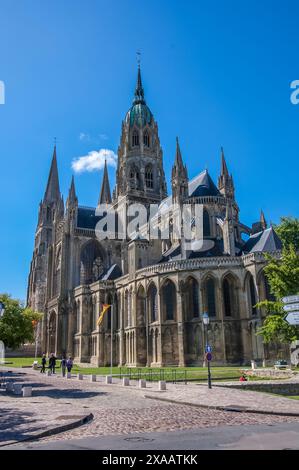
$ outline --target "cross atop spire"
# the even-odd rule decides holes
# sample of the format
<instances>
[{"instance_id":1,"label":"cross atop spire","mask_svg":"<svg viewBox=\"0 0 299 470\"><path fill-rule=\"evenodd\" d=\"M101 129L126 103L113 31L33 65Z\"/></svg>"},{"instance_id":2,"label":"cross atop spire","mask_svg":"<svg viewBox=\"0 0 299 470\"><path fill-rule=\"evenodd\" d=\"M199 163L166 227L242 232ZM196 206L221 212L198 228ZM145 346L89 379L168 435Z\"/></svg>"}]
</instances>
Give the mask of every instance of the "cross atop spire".
<instances>
[{"instance_id":1,"label":"cross atop spire","mask_svg":"<svg viewBox=\"0 0 299 470\"><path fill-rule=\"evenodd\" d=\"M138 70L136 86L135 91L135 96L133 104L145 104L144 94L144 90L142 84L141 74L140 63L138 63Z\"/></svg>"},{"instance_id":2,"label":"cross atop spire","mask_svg":"<svg viewBox=\"0 0 299 470\"><path fill-rule=\"evenodd\" d=\"M52 160L46 189L44 197L44 202L50 202L48 203L57 202L60 198L61 196L60 191L58 174L57 163L56 149L56 145L55 143L54 147Z\"/></svg>"},{"instance_id":3,"label":"cross atop spire","mask_svg":"<svg viewBox=\"0 0 299 470\"><path fill-rule=\"evenodd\" d=\"M109 180L108 172L107 167L107 162L105 158L104 174L103 175L102 185L100 195L98 202L98 205L103 204L110 204L111 202L111 196Z\"/></svg>"}]
</instances>

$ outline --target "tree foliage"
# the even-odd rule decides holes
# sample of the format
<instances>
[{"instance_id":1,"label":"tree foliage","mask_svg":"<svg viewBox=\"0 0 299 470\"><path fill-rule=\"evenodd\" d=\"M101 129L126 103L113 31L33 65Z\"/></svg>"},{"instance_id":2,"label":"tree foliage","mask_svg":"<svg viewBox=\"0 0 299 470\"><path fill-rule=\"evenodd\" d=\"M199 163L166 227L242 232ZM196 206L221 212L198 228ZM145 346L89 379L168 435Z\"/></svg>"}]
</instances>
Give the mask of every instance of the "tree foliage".
<instances>
[{"instance_id":1,"label":"tree foliage","mask_svg":"<svg viewBox=\"0 0 299 470\"><path fill-rule=\"evenodd\" d=\"M282 297L292 295L299 293L299 256L292 244L283 248L281 259L274 258L269 255L265 255L268 261L268 265L264 268L264 272L269 284L271 292L275 297L276 301L263 301L258 303L257 307L265 309L268 315L265 319L261 328L259 328L258 333L263 336L263 340L267 343L272 341L285 342L290 342L299 339L299 328L288 324L284 319L286 314L283 309Z\"/></svg>"},{"instance_id":2,"label":"tree foliage","mask_svg":"<svg viewBox=\"0 0 299 470\"><path fill-rule=\"evenodd\" d=\"M29 308L24 307L20 301L16 299L12 299L10 295L6 294L0 294L0 302L3 302L5 309L3 316L0 319L0 340L4 342L5 347L16 348L25 343L34 341L34 333L37 322L41 320L42 314L33 311Z\"/></svg>"},{"instance_id":3,"label":"tree foliage","mask_svg":"<svg viewBox=\"0 0 299 470\"><path fill-rule=\"evenodd\" d=\"M288 247L292 244L296 250L299 250L299 219L291 217L281 217L280 224L275 226L275 230L280 238L282 242L284 247Z\"/></svg>"}]
</instances>

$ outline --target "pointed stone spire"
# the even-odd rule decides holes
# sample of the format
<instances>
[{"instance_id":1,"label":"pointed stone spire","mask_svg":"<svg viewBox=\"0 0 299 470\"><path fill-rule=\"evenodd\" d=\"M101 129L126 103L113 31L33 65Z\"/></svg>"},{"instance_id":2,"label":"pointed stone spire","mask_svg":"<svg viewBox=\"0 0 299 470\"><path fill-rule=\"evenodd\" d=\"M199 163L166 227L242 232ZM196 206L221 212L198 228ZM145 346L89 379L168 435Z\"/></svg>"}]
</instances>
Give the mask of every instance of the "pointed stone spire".
<instances>
[{"instance_id":1,"label":"pointed stone spire","mask_svg":"<svg viewBox=\"0 0 299 470\"><path fill-rule=\"evenodd\" d=\"M72 174L72 178L70 187L67 202L68 200L68 205L73 204L77 202L76 190L75 189L74 177Z\"/></svg>"},{"instance_id":2,"label":"pointed stone spire","mask_svg":"<svg viewBox=\"0 0 299 470\"><path fill-rule=\"evenodd\" d=\"M98 206L100 204L110 204L111 202L111 196L109 180L107 166L107 162L105 158L104 174L103 175L102 185L100 195L98 202Z\"/></svg>"},{"instance_id":3,"label":"pointed stone spire","mask_svg":"<svg viewBox=\"0 0 299 470\"><path fill-rule=\"evenodd\" d=\"M58 171L57 166L56 145L54 145L54 148L52 160L50 171L48 179L47 186L44 197L44 202L50 203L55 202L56 202L61 198L59 184Z\"/></svg>"},{"instance_id":4,"label":"pointed stone spire","mask_svg":"<svg viewBox=\"0 0 299 470\"><path fill-rule=\"evenodd\" d=\"M175 165L179 168L184 168L181 152L180 148L179 141L178 137L176 137L176 150L175 161Z\"/></svg>"},{"instance_id":5,"label":"pointed stone spire","mask_svg":"<svg viewBox=\"0 0 299 470\"><path fill-rule=\"evenodd\" d=\"M229 176L227 175L229 175L227 166L225 158L224 153L223 147L221 147L221 175Z\"/></svg>"},{"instance_id":6,"label":"pointed stone spire","mask_svg":"<svg viewBox=\"0 0 299 470\"><path fill-rule=\"evenodd\" d=\"M133 104L145 104L144 94L144 90L142 85L141 72L140 65L138 65L138 70L137 81L135 91L135 96Z\"/></svg>"},{"instance_id":7,"label":"pointed stone spire","mask_svg":"<svg viewBox=\"0 0 299 470\"><path fill-rule=\"evenodd\" d=\"M176 139L176 151L174 164L172 168L172 197L174 202L183 202L184 198L188 197L188 176L187 169L186 165L184 165L179 144L178 136Z\"/></svg>"},{"instance_id":8,"label":"pointed stone spire","mask_svg":"<svg viewBox=\"0 0 299 470\"><path fill-rule=\"evenodd\" d=\"M260 216L260 221L262 229L265 230L267 227L267 223L265 217L265 216L262 210L261 209Z\"/></svg>"},{"instance_id":9,"label":"pointed stone spire","mask_svg":"<svg viewBox=\"0 0 299 470\"><path fill-rule=\"evenodd\" d=\"M233 199L234 197L234 185L232 175L229 175L228 168L226 163L226 159L225 159L223 147L221 147L221 170L220 175L218 179L218 188L221 193L226 197Z\"/></svg>"}]
</instances>

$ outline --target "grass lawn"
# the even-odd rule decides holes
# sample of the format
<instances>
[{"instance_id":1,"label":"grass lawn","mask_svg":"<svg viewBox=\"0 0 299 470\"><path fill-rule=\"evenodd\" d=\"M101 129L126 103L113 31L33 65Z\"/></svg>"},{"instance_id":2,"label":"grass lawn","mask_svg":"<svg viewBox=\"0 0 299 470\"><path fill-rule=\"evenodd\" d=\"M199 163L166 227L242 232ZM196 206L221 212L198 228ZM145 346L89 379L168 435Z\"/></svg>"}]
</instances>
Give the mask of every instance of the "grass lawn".
<instances>
[{"instance_id":1,"label":"grass lawn","mask_svg":"<svg viewBox=\"0 0 299 470\"><path fill-rule=\"evenodd\" d=\"M116 375L121 374L130 374L132 379L135 378L145 378L155 380L163 379L170 380L173 378L184 380L185 376L189 380L207 380L207 367L186 367L182 368L178 367L152 368L141 368L113 367L112 373ZM211 365L211 372L212 378L222 380L228 379L231 380L236 380L240 378L242 368L240 366L218 367ZM106 375L110 374L110 367L95 367L91 366L83 367L75 364L71 372L76 373ZM6 362L11 363L5 365L8 367L14 367L31 366L34 360L38 360L39 364L41 363L41 357L35 358L6 358ZM59 359L57 362L58 366L61 365Z\"/></svg>"}]
</instances>

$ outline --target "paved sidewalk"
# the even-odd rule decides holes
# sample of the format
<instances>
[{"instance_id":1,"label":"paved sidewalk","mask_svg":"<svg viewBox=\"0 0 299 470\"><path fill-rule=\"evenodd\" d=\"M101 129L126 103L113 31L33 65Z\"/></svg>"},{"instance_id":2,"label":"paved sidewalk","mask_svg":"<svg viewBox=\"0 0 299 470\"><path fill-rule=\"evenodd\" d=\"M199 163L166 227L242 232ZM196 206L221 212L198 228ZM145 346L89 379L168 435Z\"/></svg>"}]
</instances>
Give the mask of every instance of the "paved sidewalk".
<instances>
[{"instance_id":1,"label":"paved sidewalk","mask_svg":"<svg viewBox=\"0 0 299 470\"><path fill-rule=\"evenodd\" d=\"M108 385L98 381L93 383L88 380L68 379L57 376L46 376L30 369L15 369L12 374L13 381L24 382L33 385L33 397L26 398L10 395L5 392L0 392L0 441L7 442L13 439L20 440L43 430L51 424L59 425L73 419L92 413L95 418L87 424L66 432L43 439L43 441L78 439L94 436L125 435L150 432L166 432L179 430L223 426L259 424L272 424L288 422L299 422L297 417L262 415L254 413L240 413L190 406L190 404L203 405L248 406L271 410L299 411L299 402L285 398L277 397L261 393L230 389L222 387L214 387L211 391L204 385L167 384L168 391L159 392L156 384L150 384L146 390L137 388L136 382L125 388L120 383ZM174 399L178 404L159 400L159 398ZM152 399L145 398L145 395L151 395Z\"/></svg>"},{"instance_id":2,"label":"paved sidewalk","mask_svg":"<svg viewBox=\"0 0 299 470\"><path fill-rule=\"evenodd\" d=\"M168 386L168 390L158 397L162 399L174 401L179 404L185 404L201 406L213 408L231 408L242 411L259 412L263 413L276 414L297 415L299 418L299 400L293 400L289 398L283 397L262 392L251 391L242 389L230 388L230 383L223 383L212 386L212 389L208 389L207 385L200 384L189 384L184 387L172 384ZM152 398L157 398L156 394L151 393L147 393L146 396Z\"/></svg>"}]
</instances>

